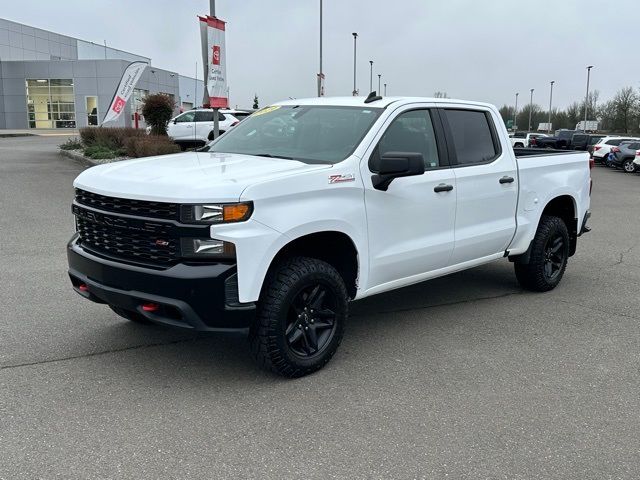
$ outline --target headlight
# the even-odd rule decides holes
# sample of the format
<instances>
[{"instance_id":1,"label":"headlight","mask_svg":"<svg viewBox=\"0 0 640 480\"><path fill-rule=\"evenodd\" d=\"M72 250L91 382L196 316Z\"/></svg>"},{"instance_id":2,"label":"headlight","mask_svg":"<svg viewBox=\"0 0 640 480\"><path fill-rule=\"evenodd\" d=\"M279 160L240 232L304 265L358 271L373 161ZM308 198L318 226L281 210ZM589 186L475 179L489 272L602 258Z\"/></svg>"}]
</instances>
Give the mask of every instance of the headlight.
<instances>
[{"instance_id":1,"label":"headlight","mask_svg":"<svg viewBox=\"0 0 640 480\"><path fill-rule=\"evenodd\" d=\"M252 202L242 202L238 203L218 204L196 205L187 205L183 206L181 216L181 221L185 223L191 223L195 222L212 224L217 223L227 223L240 222L249 219L253 211L253 206Z\"/></svg>"},{"instance_id":2,"label":"headlight","mask_svg":"<svg viewBox=\"0 0 640 480\"><path fill-rule=\"evenodd\" d=\"M183 257L193 258L235 259L235 245L232 243L210 238L181 238L181 251Z\"/></svg>"}]
</instances>

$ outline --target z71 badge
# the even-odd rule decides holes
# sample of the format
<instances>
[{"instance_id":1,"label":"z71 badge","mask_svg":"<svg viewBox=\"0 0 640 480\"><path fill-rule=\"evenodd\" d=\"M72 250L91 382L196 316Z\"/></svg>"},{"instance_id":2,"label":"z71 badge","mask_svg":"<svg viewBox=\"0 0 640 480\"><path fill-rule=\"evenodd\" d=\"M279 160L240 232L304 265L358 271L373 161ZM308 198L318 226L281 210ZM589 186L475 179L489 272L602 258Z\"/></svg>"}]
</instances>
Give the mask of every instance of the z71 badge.
<instances>
[{"instance_id":1,"label":"z71 badge","mask_svg":"<svg viewBox=\"0 0 640 480\"><path fill-rule=\"evenodd\" d=\"M329 184L342 183L347 182L351 182L355 181L355 177L354 174L347 174L343 175L330 175L329 178Z\"/></svg>"}]
</instances>

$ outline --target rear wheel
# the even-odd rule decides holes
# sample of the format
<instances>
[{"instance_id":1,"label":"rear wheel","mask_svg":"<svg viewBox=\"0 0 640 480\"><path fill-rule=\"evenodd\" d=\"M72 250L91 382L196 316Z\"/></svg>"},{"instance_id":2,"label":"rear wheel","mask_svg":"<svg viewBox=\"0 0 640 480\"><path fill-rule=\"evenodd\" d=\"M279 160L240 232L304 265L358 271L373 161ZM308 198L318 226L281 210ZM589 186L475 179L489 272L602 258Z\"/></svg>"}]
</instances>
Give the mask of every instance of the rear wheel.
<instances>
[{"instance_id":1,"label":"rear wheel","mask_svg":"<svg viewBox=\"0 0 640 480\"><path fill-rule=\"evenodd\" d=\"M563 220L554 216L543 215L531 246L529 263L515 262L515 274L522 287L529 290L542 292L552 290L560 283L568 262L570 242L568 230Z\"/></svg>"},{"instance_id":2,"label":"rear wheel","mask_svg":"<svg viewBox=\"0 0 640 480\"><path fill-rule=\"evenodd\" d=\"M627 173L633 173L636 171L636 167L632 159L628 159L623 162L622 166L623 170Z\"/></svg>"},{"instance_id":3,"label":"rear wheel","mask_svg":"<svg viewBox=\"0 0 640 480\"><path fill-rule=\"evenodd\" d=\"M130 321L141 324L154 324L152 322L139 313L134 311L126 310L116 306L110 305L109 304L109 308L118 315Z\"/></svg>"},{"instance_id":4,"label":"rear wheel","mask_svg":"<svg viewBox=\"0 0 640 480\"><path fill-rule=\"evenodd\" d=\"M304 257L294 257L285 261L275 268L266 281L258 306L256 319L250 331L250 341L252 353L257 362L265 368L285 377L299 377L315 372L327 364L336 351L342 339L348 312L348 294L343 280L339 273L328 263L315 259Z\"/></svg>"}]
</instances>

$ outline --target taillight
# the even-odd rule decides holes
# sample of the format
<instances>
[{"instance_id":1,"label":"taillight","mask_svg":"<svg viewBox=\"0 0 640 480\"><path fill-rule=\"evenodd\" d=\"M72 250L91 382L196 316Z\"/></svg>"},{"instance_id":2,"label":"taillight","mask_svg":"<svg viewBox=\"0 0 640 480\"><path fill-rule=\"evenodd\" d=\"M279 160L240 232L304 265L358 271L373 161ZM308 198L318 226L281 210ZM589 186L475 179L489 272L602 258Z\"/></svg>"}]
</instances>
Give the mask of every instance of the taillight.
<instances>
[{"instance_id":1,"label":"taillight","mask_svg":"<svg viewBox=\"0 0 640 480\"><path fill-rule=\"evenodd\" d=\"M595 160L592 158L590 158L589 161L589 168L592 169L595 167Z\"/></svg>"},{"instance_id":2,"label":"taillight","mask_svg":"<svg viewBox=\"0 0 640 480\"><path fill-rule=\"evenodd\" d=\"M640 156L640 150L636 150L635 154L636 158L638 156Z\"/></svg>"},{"instance_id":3,"label":"taillight","mask_svg":"<svg viewBox=\"0 0 640 480\"><path fill-rule=\"evenodd\" d=\"M241 122L238 121L236 121L231 124L232 127L237 125Z\"/></svg>"},{"instance_id":4,"label":"taillight","mask_svg":"<svg viewBox=\"0 0 640 480\"><path fill-rule=\"evenodd\" d=\"M536 145L536 140L535 138L531 138L530 141L530 145Z\"/></svg>"},{"instance_id":5,"label":"taillight","mask_svg":"<svg viewBox=\"0 0 640 480\"><path fill-rule=\"evenodd\" d=\"M611 152L616 153L620 152L620 149L617 147L613 147L611 150Z\"/></svg>"},{"instance_id":6,"label":"taillight","mask_svg":"<svg viewBox=\"0 0 640 480\"><path fill-rule=\"evenodd\" d=\"M602 146L595 145L593 149L595 151L599 150L601 147Z\"/></svg>"}]
</instances>

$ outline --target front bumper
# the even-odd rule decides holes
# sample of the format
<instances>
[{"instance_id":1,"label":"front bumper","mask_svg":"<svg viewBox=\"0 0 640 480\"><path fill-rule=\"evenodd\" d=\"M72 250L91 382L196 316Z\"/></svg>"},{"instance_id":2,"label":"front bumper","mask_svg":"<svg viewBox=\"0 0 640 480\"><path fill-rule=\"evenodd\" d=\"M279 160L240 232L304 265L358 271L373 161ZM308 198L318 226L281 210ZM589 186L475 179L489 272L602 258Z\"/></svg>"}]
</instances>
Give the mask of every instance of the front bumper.
<instances>
[{"instance_id":1,"label":"front bumper","mask_svg":"<svg viewBox=\"0 0 640 480\"><path fill-rule=\"evenodd\" d=\"M255 304L240 304L238 300L236 266L232 264L216 264L196 265L178 264L163 270L157 270L116 262L88 253L79 246L75 235L67 246L69 274L74 290L82 296L94 302L113 305L129 311L136 311L154 323L198 331L246 331L254 317ZM146 302L160 305L156 312L145 311L142 307Z\"/></svg>"}]
</instances>

